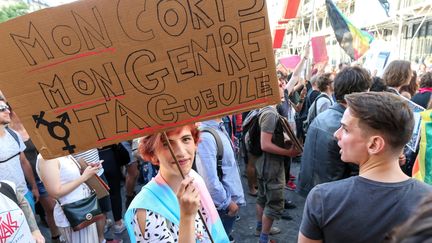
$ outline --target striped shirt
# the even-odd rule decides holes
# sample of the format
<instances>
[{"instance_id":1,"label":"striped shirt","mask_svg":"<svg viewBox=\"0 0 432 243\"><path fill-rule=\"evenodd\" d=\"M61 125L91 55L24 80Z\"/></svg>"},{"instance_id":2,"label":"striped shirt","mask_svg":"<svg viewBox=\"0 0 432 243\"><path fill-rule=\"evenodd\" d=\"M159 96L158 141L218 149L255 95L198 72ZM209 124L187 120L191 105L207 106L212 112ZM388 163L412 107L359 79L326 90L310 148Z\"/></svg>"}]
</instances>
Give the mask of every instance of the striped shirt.
<instances>
[{"instance_id":1,"label":"striped shirt","mask_svg":"<svg viewBox=\"0 0 432 243\"><path fill-rule=\"evenodd\" d=\"M98 150L95 148L89 150L77 153L76 153L72 155L77 161L82 158L83 159L88 163L95 163L100 161ZM104 171L103 167L101 167L98 172L97 175L100 176L104 173Z\"/></svg>"}]
</instances>

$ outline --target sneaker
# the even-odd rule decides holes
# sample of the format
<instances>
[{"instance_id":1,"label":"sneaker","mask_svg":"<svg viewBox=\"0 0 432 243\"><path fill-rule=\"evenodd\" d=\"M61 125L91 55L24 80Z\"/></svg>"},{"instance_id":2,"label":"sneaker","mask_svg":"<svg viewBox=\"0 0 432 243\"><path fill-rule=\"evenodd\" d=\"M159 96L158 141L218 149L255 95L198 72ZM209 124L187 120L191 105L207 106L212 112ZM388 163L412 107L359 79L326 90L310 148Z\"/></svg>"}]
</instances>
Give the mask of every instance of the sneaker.
<instances>
[{"instance_id":1,"label":"sneaker","mask_svg":"<svg viewBox=\"0 0 432 243\"><path fill-rule=\"evenodd\" d=\"M126 228L123 222L123 220L121 224L121 225L114 224L113 226L113 230L114 234L121 234Z\"/></svg>"},{"instance_id":2,"label":"sneaker","mask_svg":"<svg viewBox=\"0 0 432 243\"><path fill-rule=\"evenodd\" d=\"M235 243L236 242L232 236L230 234L229 237L229 242L231 243Z\"/></svg>"},{"instance_id":3,"label":"sneaker","mask_svg":"<svg viewBox=\"0 0 432 243\"><path fill-rule=\"evenodd\" d=\"M66 240L64 239L62 235L60 235L56 237L52 237L51 240L52 243L66 243Z\"/></svg>"},{"instance_id":4,"label":"sneaker","mask_svg":"<svg viewBox=\"0 0 432 243\"><path fill-rule=\"evenodd\" d=\"M290 180L290 181L287 182L285 188L286 189L293 191L296 189L296 186L294 182Z\"/></svg>"},{"instance_id":5,"label":"sneaker","mask_svg":"<svg viewBox=\"0 0 432 243\"><path fill-rule=\"evenodd\" d=\"M278 234L282 231L277 227L271 227L269 234L269 235L273 235ZM258 237L259 237L261 233L261 229L256 228L255 233L254 235Z\"/></svg>"},{"instance_id":6,"label":"sneaker","mask_svg":"<svg viewBox=\"0 0 432 243\"><path fill-rule=\"evenodd\" d=\"M111 227L112 227L114 223L113 220L112 220L109 218L107 218L106 221L106 223L104 227L104 233L108 232Z\"/></svg>"},{"instance_id":7,"label":"sneaker","mask_svg":"<svg viewBox=\"0 0 432 243\"><path fill-rule=\"evenodd\" d=\"M235 221L239 221L241 218L239 215L237 215Z\"/></svg>"},{"instance_id":8,"label":"sneaker","mask_svg":"<svg viewBox=\"0 0 432 243\"><path fill-rule=\"evenodd\" d=\"M281 217L283 220L289 220L287 221L292 220L293 220L292 216L288 213L288 210L284 210Z\"/></svg>"},{"instance_id":9,"label":"sneaker","mask_svg":"<svg viewBox=\"0 0 432 243\"><path fill-rule=\"evenodd\" d=\"M290 200L285 200L284 207L284 209L294 209L298 207Z\"/></svg>"}]
</instances>

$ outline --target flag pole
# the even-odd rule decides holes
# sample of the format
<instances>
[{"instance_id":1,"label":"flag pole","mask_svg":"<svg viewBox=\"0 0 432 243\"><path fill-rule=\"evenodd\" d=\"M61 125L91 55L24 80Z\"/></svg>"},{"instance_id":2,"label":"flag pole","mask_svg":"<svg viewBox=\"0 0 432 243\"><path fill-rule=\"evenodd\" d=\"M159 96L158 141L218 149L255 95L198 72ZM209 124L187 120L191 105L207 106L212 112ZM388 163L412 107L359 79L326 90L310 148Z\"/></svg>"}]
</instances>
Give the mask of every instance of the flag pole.
<instances>
[{"instance_id":1,"label":"flag pole","mask_svg":"<svg viewBox=\"0 0 432 243\"><path fill-rule=\"evenodd\" d=\"M312 5L312 15L310 21L311 22L309 26L308 35L308 39L306 43L310 41L311 40L312 28L314 31L315 27L315 22L314 24L315 18L315 0L313 0ZM311 71L312 58L308 58L307 60L306 67L304 73L304 78L306 79L309 75ZM310 45L306 45L305 49L306 48L311 48Z\"/></svg>"}]
</instances>

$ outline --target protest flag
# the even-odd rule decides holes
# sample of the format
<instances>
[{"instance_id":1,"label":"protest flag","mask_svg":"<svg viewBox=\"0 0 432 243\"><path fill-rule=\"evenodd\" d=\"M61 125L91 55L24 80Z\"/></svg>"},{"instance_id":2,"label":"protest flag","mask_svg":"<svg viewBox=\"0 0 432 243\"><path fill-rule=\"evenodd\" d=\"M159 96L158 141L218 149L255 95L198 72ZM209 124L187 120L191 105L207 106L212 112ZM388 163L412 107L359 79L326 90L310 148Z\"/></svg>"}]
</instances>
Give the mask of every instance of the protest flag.
<instances>
[{"instance_id":1,"label":"protest flag","mask_svg":"<svg viewBox=\"0 0 432 243\"><path fill-rule=\"evenodd\" d=\"M335 34L337 40L344 51L350 56L352 60L356 60L362 56L369 48L373 38L368 32L360 30L353 25L340 11L331 0L326 0L326 6L330 22Z\"/></svg>"},{"instance_id":2,"label":"protest flag","mask_svg":"<svg viewBox=\"0 0 432 243\"><path fill-rule=\"evenodd\" d=\"M412 173L413 177L428 184L432 184L432 110L427 110L420 113L422 118L421 125L421 129L420 147L418 155L414 165Z\"/></svg>"},{"instance_id":3,"label":"protest flag","mask_svg":"<svg viewBox=\"0 0 432 243\"><path fill-rule=\"evenodd\" d=\"M277 49L282 47L283 42L285 34L286 29L283 27L279 27L275 29L274 37L273 42L273 49Z\"/></svg>"},{"instance_id":4,"label":"protest flag","mask_svg":"<svg viewBox=\"0 0 432 243\"><path fill-rule=\"evenodd\" d=\"M300 0L286 0L285 9L283 16L283 19L291 19L296 18L298 10L300 4Z\"/></svg>"}]
</instances>

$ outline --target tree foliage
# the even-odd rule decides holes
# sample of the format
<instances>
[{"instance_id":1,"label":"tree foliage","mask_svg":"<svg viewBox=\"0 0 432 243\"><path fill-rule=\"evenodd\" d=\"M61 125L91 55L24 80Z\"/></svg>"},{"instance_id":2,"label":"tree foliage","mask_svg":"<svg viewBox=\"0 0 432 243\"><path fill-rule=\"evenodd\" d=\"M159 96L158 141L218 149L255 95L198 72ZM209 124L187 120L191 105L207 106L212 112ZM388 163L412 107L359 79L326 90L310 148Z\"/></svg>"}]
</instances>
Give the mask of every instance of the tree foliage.
<instances>
[{"instance_id":1,"label":"tree foliage","mask_svg":"<svg viewBox=\"0 0 432 243\"><path fill-rule=\"evenodd\" d=\"M21 3L18 3L0 8L0 22L3 22L10 19L26 14L30 12L29 5L23 2L19 2Z\"/></svg>"}]
</instances>

